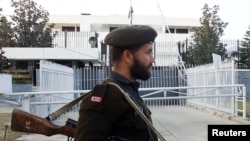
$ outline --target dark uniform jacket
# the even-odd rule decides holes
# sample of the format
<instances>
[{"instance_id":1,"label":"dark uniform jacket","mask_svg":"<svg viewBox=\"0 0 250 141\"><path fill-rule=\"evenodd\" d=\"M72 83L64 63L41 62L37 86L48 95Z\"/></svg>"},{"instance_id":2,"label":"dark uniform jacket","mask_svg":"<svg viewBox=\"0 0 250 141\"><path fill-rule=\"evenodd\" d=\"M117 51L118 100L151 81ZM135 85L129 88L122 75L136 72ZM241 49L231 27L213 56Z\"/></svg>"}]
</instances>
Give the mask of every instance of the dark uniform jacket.
<instances>
[{"instance_id":1,"label":"dark uniform jacket","mask_svg":"<svg viewBox=\"0 0 250 141\"><path fill-rule=\"evenodd\" d=\"M157 141L156 135L154 134L126 100L120 90L116 87L110 84L105 85L105 84L99 84L94 87L93 92L89 95L85 96L82 101L81 106L79 112L79 117L74 141L96 141L100 140L121 141L147 141L151 140L153 141ZM110 81L114 82L123 88L127 92L148 118L151 122L151 113L150 111L143 102L138 93L138 83L132 83L128 80L122 76L115 72L111 72L110 78L103 82Z\"/></svg>"}]
</instances>

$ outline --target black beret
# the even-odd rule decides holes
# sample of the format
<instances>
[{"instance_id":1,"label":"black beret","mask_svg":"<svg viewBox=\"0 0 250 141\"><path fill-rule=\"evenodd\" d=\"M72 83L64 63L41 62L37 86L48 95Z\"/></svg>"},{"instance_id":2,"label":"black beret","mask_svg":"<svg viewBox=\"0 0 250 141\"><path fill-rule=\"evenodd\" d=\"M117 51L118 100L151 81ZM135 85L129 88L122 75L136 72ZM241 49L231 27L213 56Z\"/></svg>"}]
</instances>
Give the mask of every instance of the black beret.
<instances>
[{"instance_id":1,"label":"black beret","mask_svg":"<svg viewBox=\"0 0 250 141\"><path fill-rule=\"evenodd\" d=\"M157 33L152 27L143 25L134 25L130 26L127 26L122 28L118 28L113 30L105 37L104 41L105 43L114 47L132 47L138 45L140 45L146 43L153 43L157 34Z\"/></svg>"}]
</instances>

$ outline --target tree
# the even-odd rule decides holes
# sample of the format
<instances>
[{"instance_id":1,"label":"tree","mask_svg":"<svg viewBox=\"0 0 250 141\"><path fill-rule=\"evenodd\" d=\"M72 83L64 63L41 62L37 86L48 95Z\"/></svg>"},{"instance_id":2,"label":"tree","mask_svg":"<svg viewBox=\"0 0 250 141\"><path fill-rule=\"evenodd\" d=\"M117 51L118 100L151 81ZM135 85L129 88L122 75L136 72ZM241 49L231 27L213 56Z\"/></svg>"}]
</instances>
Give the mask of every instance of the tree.
<instances>
[{"instance_id":1,"label":"tree","mask_svg":"<svg viewBox=\"0 0 250 141\"><path fill-rule=\"evenodd\" d=\"M7 59L4 55L5 52L3 51L1 45L0 47L0 72L1 74L2 70L6 68L8 64L7 61Z\"/></svg>"},{"instance_id":2,"label":"tree","mask_svg":"<svg viewBox=\"0 0 250 141\"><path fill-rule=\"evenodd\" d=\"M13 37L14 37L13 31L11 26L11 22L8 21L6 16L1 16L1 13L0 16L0 46L3 47L10 47L15 45L15 42ZM1 12L2 10L2 9L0 10Z\"/></svg>"},{"instance_id":3,"label":"tree","mask_svg":"<svg viewBox=\"0 0 250 141\"><path fill-rule=\"evenodd\" d=\"M243 69L249 69L250 67L250 27L249 25L247 32L246 30L246 34L244 36L242 41L241 42L241 47L239 49L239 61L238 65L239 64L238 68Z\"/></svg>"},{"instance_id":4,"label":"tree","mask_svg":"<svg viewBox=\"0 0 250 141\"><path fill-rule=\"evenodd\" d=\"M2 50L2 46L5 46L6 41L4 29L6 23L6 19L5 17L1 15L1 13L0 14L0 73L1 73L3 69L4 69L6 65L6 61L7 59L4 55L5 52ZM1 11L2 13L2 8L0 8L0 13Z\"/></svg>"},{"instance_id":5,"label":"tree","mask_svg":"<svg viewBox=\"0 0 250 141\"><path fill-rule=\"evenodd\" d=\"M49 13L42 6L38 6L33 0L22 0L14 1L16 0L11 0L11 6L14 7L14 15L10 17L13 19L14 26L13 28L15 32L15 38L17 42L17 46L20 47L52 47L52 43L51 28L55 25L51 24L47 26L46 25L46 24L49 20L48 15L49 17Z\"/></svg>"},{"instance_id":6,"label":"tree","mask_svg":"<svg viewBox=\"0 0 250 141\"><path fill-rule=\"evenodd\" d=\"M8 22L7 17L3 16L0 19L1 24L0 25L0 45L3 47L12 47L16 44L14 38L14 33L11 26L11 22Z\"/></svg>"},{"instance_id":7,"label":"tree","mask_svg":"<svg viewBox=\"0 0 250 141\"><path fill-rule=\"evenodd\" d=\"M219 7L220 6L216 5L212 8L210 8L206 3L202 9L204 15L200 18L200 22L201 26L195 29L195 32L191 38L193 40L187 50L187 56L186 63L189 64L205 64L213 62L212 57L212 53L215 53L222 56L223 59L226 58L226 50L225 46L221 43L219 43L220 39L220 38L223 34L225 28L227 27L228 23L224 23L219 17L218 15Z\"/></svg>"}]
</instances>

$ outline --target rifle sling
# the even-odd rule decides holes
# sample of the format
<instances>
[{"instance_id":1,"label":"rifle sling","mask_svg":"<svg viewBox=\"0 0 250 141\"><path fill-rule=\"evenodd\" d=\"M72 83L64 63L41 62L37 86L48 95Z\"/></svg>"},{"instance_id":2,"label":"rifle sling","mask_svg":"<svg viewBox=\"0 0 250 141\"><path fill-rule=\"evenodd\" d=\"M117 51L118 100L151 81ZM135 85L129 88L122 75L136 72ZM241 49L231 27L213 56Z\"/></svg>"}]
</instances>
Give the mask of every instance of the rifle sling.
<instances>
[{"instance_id":1,"label":"rifle sling","mask_svg":"<svg viewBox=\"0 0 250 141\"><path fill-rule=\"evenodd\" d=\"M54 120L56 118L62 114L70 108L74 106L76 104L85 96L86 96L86 94L90 92L90 91L73 100L67 104L60 108L54 112L48 115L49 116L45 118L48 119L50 121Z\"/></svg>"}]
</instances>

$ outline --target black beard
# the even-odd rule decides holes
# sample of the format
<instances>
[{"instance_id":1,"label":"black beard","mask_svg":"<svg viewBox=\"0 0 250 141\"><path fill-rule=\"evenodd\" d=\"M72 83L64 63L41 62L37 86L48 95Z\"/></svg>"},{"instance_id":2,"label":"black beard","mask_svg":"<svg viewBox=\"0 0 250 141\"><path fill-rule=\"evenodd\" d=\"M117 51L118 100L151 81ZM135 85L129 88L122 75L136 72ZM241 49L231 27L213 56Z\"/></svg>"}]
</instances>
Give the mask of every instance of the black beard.
<instances>
[{"instance_id":1,"label":"black beard","mask_svg":"<svg viewBox=\"0 0 250 141\"><path fill-rule=\"evenodd\" d=\"M140 59L137 59L134 55L134 61L132 66L130 70L131 74L134 78L144 80L144 81L149 79L151 74L150 75L150 70L149 72L148 67L143 65L139 60Z\"/></svg>"}]
</instances>

